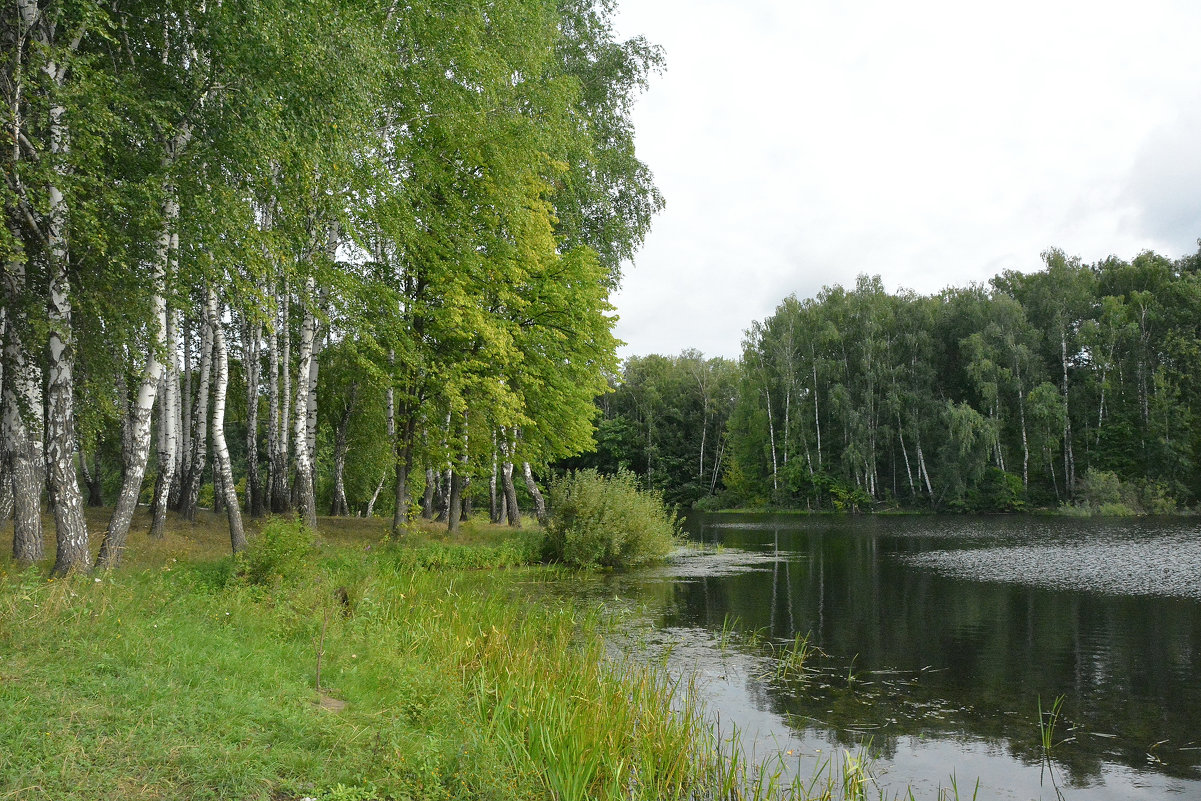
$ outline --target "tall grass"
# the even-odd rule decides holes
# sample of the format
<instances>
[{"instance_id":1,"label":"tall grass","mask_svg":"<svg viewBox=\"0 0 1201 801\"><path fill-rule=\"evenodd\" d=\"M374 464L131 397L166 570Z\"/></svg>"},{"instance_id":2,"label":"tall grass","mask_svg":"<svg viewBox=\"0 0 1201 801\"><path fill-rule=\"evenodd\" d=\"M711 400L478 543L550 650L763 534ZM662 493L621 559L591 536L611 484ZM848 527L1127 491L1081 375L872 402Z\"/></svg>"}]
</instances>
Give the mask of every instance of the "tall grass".
<instances>
[{"instance_id":1,"label":"tall grass","mask_svg":"<svg viewBox=\"0 0 1201 801\"><path fill-rule=\"evenodd\" d=\"M521 567L533 548L525 540L495 539L468 556L463 542L422 542L415 548L312 545L286 526L244 560L179 558L156 551L156 558L101 576L48 581L38 569L19 571L0 561L0 799L247 799L349 801L380 799L692 799L859 798L867 775L863 762L825 763L803 781L783 758L749 763L738 740L715 735L689 680L670 677L661 665L611 661L604 647L607 619L600 610L532 593L531 586L561 575L545 567ZM288 541L304 554L297 562Z\"/></svg>"}]
</instances>

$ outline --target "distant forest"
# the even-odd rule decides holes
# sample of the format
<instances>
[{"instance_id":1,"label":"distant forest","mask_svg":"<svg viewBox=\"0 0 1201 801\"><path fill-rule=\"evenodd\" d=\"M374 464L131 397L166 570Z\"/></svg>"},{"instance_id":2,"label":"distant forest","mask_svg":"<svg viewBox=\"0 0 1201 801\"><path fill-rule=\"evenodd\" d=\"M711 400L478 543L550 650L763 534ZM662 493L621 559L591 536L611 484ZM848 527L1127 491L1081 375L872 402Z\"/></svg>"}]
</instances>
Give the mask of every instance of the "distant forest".
<instances>
[{"instance_id":1,"label":"distant forest","mask_svg":"<svg viewBox=\"0 0 1201 801\"><path fill-rule=\"evenodd\" d=\"M1088 513L1164 513L1198 501L1201 424L1195 411L1201 383L1201 252L1176 260L1150 252L1087 264L1053 249L1044 254L1045 269L1029 275L1007 270L984 285L948 289L934 296L885 292L879 277L860 276L854 287L828 286L814 298L787 297L766 320L750 325L739 362L687 352L675 357L639 356L625 362L612 391L601 398L596 453L575 459L567 465L632 470L670 502L707 507L740 506L862 511L878 507L988 512L1059 506Z\"/></svg>"}]
</instances>

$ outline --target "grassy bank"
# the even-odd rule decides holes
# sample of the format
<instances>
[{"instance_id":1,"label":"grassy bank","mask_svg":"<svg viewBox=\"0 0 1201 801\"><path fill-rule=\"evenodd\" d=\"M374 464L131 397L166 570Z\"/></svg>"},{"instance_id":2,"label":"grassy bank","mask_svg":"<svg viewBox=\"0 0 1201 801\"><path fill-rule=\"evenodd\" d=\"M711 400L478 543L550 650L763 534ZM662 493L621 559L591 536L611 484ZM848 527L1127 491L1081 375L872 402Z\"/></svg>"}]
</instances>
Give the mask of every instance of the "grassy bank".
<instances>
[{"instance_id":1,"label":"grassy bank","mask_svg":"<svg viewBox=\"0 0 1201 801\"><path fill-rule=\"evenodd\" d=\"M472 524L452 539L431 526L389 544L381 521L321 520L318 547L295 549L287 531L277 540L257 534L258 548L248 559L232 560L221 520L177 525L161 543L135 536L124 568L107 574L49 581L45 565L22 571L0 561L0 799L364 799L729 798L735 785L749 789L747 797L862 797L863 776L836 765L818 777L781 789L779 772L725 758L689 687L675 686L661 670L636 663L615 664L605 656L605 621L597 611L546 592L545 583L576 580L562 569L532 564L540 550L539 536Z\"/></svg>"},{"instance_id":2,"label":"grassy bank","mask_svg":"<svg viewBox=\"0 0 1201 801\"><path fill-rule=\"evenodd\" d=\"M0 564L0 798L37 799L269 799L681 797L702 790L718 773L697 711L671 712L672 688L659 672L642 667L613 665L603 659L602 622L595 612L563 602L547 605L535 586L559 575L555 568L517 566L538 552L528 538L471 526L454 539L418 529L402 543L382 543L383 523L366 521L323 521L318 549L252 581L246 564L224 556L225 532L216 521L177 526L162 543L134 540L125 568L109 574L48 581L44 567L19 571L10 563Z\"/></svg>"}]
</instances>

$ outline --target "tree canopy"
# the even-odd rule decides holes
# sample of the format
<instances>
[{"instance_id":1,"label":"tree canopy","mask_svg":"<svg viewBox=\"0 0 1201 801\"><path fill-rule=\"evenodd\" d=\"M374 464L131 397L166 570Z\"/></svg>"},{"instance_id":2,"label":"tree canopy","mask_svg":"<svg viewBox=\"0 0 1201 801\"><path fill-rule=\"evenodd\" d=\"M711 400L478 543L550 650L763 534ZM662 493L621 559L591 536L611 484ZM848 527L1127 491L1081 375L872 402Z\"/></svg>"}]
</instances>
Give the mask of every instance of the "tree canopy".
<instances>
[{"instance_id":1,"label":"tree canopy","mask_svg":"<svg viewBox=\"0 0 1201 801\"><path fill-rule=\"evenodd\" d=\"M319 505L345 513L390 512L401 527L423 493L455 525L471 480L532 470L590 447L595 397L616 365L609 294L663 201L633 147L630 103L662 61L659 50L641 39L616 40L608 0L520 0L463 4L271 0L98 4L72 0L18 0L2 22L5 153L3 256L3 511L15 510L14 554L21 562L40 559L42 486L57 515L59 573L91 567L82 503L116 501L99 562L118 563L138 499L152 502L157 522L169 508L191 516L202 499L228 511L233 548L240 548L240 512L297 509L312 525Z\"/></svg>"}]
</instances>

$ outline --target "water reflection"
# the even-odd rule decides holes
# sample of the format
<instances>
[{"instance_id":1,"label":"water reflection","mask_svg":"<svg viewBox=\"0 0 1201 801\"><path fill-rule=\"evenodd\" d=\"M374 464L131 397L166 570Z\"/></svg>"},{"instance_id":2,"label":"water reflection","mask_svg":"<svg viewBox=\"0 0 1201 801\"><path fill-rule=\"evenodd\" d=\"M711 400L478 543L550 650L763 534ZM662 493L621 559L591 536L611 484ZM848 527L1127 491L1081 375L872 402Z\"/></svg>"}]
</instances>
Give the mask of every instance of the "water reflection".
<instances>
[{"instance_id":1,"label":"water reflection","mask_svg":"<svg viewBox=\"0 0 1201 801\"><path fill-rule=\"evenodd\" d=\"M737 570L728 550L713 572L686 567L675 575L613 577L603 590L646 603L659 629L658 642L673 647L673 663L705 675L717 708L729 719L761 733L763 749L779 746L807 753L871 741L885 778L919 787L947 786L948 773L981 778L991 797L1056 797L1039 783L1038 700L1066 696L1052 760L1066 784L1066 796L1101 798L1155 797L1170 791L1201 799L1201 605L1189 592L1201 586L1191 544L1196 541L1193 523L1177 521L1107 525L1093 521L994 519L824 519L721 516L691 519L690 532L700 542L754 552L758 557ZM778 642L806 632L825 655L812 658L804 678L777 681L760 665L770 651L761 645L723 651L714 644L719 632L735 618L742 629ZM1158 595L1144 574L1167 567L1172 578ZM1132 594L1120 593L1110 576L1129 575ZM1102 577L1103 582L1046 580L1067 575ZM1064 565L1064 553L1078 556L1080 564ZM1008 554L1023 556L1003 570Z\"/></svg>"}]
</instances>

